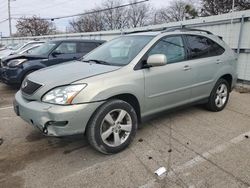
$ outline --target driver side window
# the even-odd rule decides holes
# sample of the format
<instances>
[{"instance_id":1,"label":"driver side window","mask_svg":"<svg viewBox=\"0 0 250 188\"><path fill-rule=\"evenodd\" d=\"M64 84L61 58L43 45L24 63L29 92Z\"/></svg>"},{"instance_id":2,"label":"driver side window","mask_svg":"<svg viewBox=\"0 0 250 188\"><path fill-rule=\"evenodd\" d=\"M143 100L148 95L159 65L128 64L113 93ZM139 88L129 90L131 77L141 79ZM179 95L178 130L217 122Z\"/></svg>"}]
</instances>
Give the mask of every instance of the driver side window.
<instances>
[{"instance_id":1,"label":"driver side window","mask_svg":"<svg viewBox=\"0 0 250 188\"><path fill-rule=\"evenodd\" d=\"M60 44L54 51L55 52L61 54L72 54L76 53L76 43L70 42L64 42Z\"/></svg>"},{"instance_id":2,"label":"driver side window","mask_svg":"<svg viewBox=\"0 0 250 188\"><path fill-rule=\"evenodd\" d=\"M163 38L152 48L148 54L148 56L156 54L163 54L167 56L167 60L168 64L177 62L181 61L185 59L185 50L183 42L181 36L170 36Z\"/></svg>"}]
</instances>

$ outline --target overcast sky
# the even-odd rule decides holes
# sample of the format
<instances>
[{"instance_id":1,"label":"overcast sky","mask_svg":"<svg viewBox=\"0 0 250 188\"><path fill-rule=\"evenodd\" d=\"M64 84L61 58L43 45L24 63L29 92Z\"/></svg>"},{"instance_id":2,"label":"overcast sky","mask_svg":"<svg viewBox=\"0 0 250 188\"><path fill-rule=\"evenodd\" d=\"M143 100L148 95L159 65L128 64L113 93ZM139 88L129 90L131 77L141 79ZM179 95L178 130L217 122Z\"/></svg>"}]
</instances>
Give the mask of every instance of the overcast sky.
<instances>
[{"instance_id":1,"label":"overcast sky","mask_svg":"<svg viewBox=\"0 0 250 188\"><path fill-rule=\"evenodd\" d=\"M85 12L83 11L93 8L97 5L101 4L105 0L11 0L11 11L12 17L30 16L35 15L42 17L53 17L69 15ZM8 0L0 0L0 28L0 32L2 32L3 36L9 36L8 21L1 23L4 20L8 18L7 5ZM168 5L169 0L150 0L149 4L154 7L160 7ZM62 31L65 31L65 29L68 24L69 19L62 19L59 21L55 21L57 28ZM14 19L12 23L13 33L16 31L15 26L15 22ZM128 0L123 0L124 3L128 3Z\"/></svg>"}]
</instances>

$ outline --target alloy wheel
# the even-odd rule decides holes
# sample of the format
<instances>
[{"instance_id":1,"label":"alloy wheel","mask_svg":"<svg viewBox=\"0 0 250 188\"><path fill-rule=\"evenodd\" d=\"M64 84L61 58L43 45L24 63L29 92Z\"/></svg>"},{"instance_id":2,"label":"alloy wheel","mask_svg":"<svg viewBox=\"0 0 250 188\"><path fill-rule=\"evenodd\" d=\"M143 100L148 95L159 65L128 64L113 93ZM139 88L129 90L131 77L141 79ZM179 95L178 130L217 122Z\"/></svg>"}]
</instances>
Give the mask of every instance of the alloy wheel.
<instances>
[{"instance_id":1,"label":"alloy wheel","mask_svg":"<svg viewBox=\"0 0 250 188\"><path fill-rule=\"evenodd\" d=\"M221 108L226 103L228 95L228 91L227 86L223 83L221 84L220 84L218 88L217 88L215 100L215 103L218 108Z\"/></svg>"},{"instance_id":2,"label":"alloy wheel","mask_svg":"<svg viewBox=\"0 0 250 188\"><path fill-rule=\"evenodd\" d=\"M130 134L132 130L132 119L128 112L122 109L116 109L111 111L104 117L104 118L101 125L100 130L102 141L106 144L111 147L115 147L119 146L123 143L128 139Z\"/></svg>"}]
</instances>

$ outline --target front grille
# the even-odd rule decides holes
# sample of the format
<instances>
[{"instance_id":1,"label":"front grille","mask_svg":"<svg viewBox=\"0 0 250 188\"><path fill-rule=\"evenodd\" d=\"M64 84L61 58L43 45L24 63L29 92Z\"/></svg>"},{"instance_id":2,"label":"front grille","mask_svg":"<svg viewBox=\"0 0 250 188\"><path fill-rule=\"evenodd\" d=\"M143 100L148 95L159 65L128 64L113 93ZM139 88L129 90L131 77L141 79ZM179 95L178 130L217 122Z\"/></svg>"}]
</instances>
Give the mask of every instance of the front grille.
<instances>
[{"instance_id":1,"label":"front grille","mask_svg":"<svg viewBox=\"0 0 250 188\"><path fill-rule=\"evenodd\" d=\"M21 91L25 94L31 95L37 91L42 85L31 81L27 79L25 80L24 80L21 87Z\"/></svg>"}]
</instances>

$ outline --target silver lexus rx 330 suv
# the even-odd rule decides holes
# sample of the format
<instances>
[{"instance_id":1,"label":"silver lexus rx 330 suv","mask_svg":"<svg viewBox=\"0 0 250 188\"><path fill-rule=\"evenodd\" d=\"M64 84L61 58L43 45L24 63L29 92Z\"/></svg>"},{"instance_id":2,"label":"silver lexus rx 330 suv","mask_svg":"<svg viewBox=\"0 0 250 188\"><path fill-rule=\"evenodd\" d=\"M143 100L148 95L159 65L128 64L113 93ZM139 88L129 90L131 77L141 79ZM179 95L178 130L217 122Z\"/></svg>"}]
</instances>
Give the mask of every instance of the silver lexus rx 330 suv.
<instances>
[{"instance_id":1,"label":"silver lexus rx 330 suv","mask_svg":"<svg viewBox=\"0 0 250 188\"><path fill-rule=\"evenodd\" d=\"M213 112L221 111L226 105L237 78L236 69L236 57L233 51L218 37L207 31L186 29L182 30L160 32L136 33L119 37L104 44L88 54L80 60L40 70L28 75L22 84L21 90L15 94L14 108L17 115L30 124L40 129L45 135L56 136L61 136L85 133L89 142L94 148L103 153L116 153L126 148L135 136L139 123L157 113L180 106L201 101L206 103L206 107Z\"/></svg>"}]
</instances>

